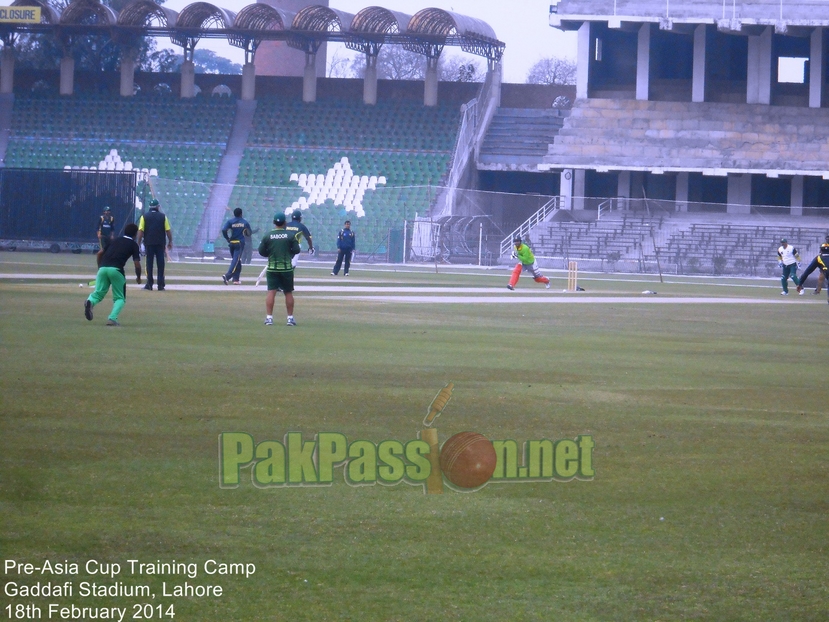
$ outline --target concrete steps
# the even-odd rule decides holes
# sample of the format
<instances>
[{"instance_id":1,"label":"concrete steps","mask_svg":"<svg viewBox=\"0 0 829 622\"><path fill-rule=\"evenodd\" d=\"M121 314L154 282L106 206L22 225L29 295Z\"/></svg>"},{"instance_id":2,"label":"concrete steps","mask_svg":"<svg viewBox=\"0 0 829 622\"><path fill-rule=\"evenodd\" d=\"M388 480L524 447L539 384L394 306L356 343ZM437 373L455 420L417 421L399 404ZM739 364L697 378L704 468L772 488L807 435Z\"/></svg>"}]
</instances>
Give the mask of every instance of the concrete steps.
<instances>
[{"instance_id":1,"label":"concrete steps","mask_svg":"<svg viewBox=\"0 0 829 622\"><path fill-rule=\"evenodd\" d=\"M538 161L547 154L549 144L553 142L564 122L564 112L557 109L525 109L501 108L494 116L480 150L480 159L502 159L509 156L517 156L523 158L534 158Z\"/></svg>"},{"instance_id":2,"label":"concrete steps","mask_svg":"<svg viewBox=\"0 0 829 622\"><path fill-rule=\"evenodd\" d=\"M626 168L675 168L687 170L715 169L825 171L829 160L829 109L711 103L661 102L627 100L579 99L551 144L543 162L560 166L596 165Z\"/></svg>"}]
</instances>

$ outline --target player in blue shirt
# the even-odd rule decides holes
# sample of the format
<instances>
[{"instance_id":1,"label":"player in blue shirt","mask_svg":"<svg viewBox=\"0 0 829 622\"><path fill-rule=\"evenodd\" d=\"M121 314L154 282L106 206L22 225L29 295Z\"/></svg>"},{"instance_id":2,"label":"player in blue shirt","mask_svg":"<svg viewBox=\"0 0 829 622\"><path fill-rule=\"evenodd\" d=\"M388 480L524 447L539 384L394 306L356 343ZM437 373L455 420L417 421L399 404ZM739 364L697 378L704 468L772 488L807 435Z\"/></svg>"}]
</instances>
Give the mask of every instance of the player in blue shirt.
<instances>
[{"instance_id":1,"label":"player in blue shirt","mask_svg":"<svg viewBox=\"0 0 829 622\"><path fill-rule=\"evenodd\" d=\"M243 211L240 207L233 210L234 217L227 221L222 228L222 235L228 241L231 258L230 265L227 272L221 277L226 286L231 280L234 285L239 285L242 266L242 259L245 246L245 239L251 235L251 227L247 220L242 217Z\"/></svg>"},{"instance_id":2,"label":"player in blue shirt","mask_svg":"<svg viewBox=\"0 0 829 622\"><path fill-rule=\"evenodd\" d=\"M332 271L331 275L336 276L339 272L340 268L344 267L344 277L349 275L350 264L353 252L356 250L356 237L354 233L351 229L351 222L347 219L344 224L344 228L339 232L337 239L338 256Z\"/></svg>"}]
</instances>

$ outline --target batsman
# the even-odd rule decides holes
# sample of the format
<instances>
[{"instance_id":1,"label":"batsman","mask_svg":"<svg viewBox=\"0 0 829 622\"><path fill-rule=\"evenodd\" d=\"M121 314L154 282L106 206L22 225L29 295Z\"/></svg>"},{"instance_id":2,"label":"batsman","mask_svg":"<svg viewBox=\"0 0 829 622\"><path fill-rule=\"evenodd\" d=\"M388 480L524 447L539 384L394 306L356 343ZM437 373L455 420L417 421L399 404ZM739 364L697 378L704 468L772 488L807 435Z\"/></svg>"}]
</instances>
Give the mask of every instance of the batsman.
<instances>
[{"instance_id":1,"label":"batsman","mask_svg":"<svg viewBox=\"0 0 829 622\"><path fill-rule=\"evenodd\" d=\"M520 236L516 236L513 240L515 248L512 254L512 258L516 258L520 261L513 269L507 289L514 290L522 271L527 271L532 273L535 282L544 283L546 288L550 289L550 280L541 273L531 249L528 245L523 243Z\"/></svg>"}]
</instances>

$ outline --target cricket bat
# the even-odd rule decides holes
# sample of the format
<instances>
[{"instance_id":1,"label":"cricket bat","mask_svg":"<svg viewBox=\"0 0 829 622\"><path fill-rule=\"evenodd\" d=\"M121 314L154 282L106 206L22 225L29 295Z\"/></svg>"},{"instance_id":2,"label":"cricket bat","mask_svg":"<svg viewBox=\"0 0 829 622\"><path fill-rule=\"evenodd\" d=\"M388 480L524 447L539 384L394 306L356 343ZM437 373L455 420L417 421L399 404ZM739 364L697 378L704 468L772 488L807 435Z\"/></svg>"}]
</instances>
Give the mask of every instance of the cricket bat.
<instances>
[{"instance_id":1,"label":"cricket bat","mask_svg":"<svg viewBox=\"0 0 829 622\"><path fill-rule=\"evenodd\" d=\"M267 266L265 266L261 272L255 283L255 286L259 286L262 279L265 275L267 270Z\"/></svg>"}]
</instances>

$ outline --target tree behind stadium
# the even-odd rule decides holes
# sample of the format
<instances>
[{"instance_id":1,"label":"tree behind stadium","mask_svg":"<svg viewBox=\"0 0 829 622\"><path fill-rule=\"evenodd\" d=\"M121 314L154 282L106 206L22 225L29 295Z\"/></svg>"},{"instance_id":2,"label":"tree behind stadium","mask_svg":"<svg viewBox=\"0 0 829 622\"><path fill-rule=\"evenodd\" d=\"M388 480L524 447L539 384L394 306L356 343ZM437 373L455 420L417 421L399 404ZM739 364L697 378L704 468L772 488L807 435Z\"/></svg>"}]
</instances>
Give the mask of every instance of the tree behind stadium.
<instances>
[{"instance_id":1,"label":"tree behind stadium","mask_svg":"<svg viewBox=\"0 0 829 622\"><path fill-rule=\"evenodd\" d=\"M120 68L121 47L105 35L90 35L83 37L78 37L72 44L69 51L75 62L76 70L93 72L116 71ZM20 35L15 44L16 66L23 70L53 70L59 68L64 52L62 43L49 34ZM175 52L166 49L158 50L155 38L141 37L137 51L137 69L141 71L172 72L181 61ZM131 0L102 0L102 4L108 6L117 12L124 8ZM54 0L53 6L61 12L70 3L66 0ZM158 0L159 5L164 0Z\"/></svg>"}]
</instances>

